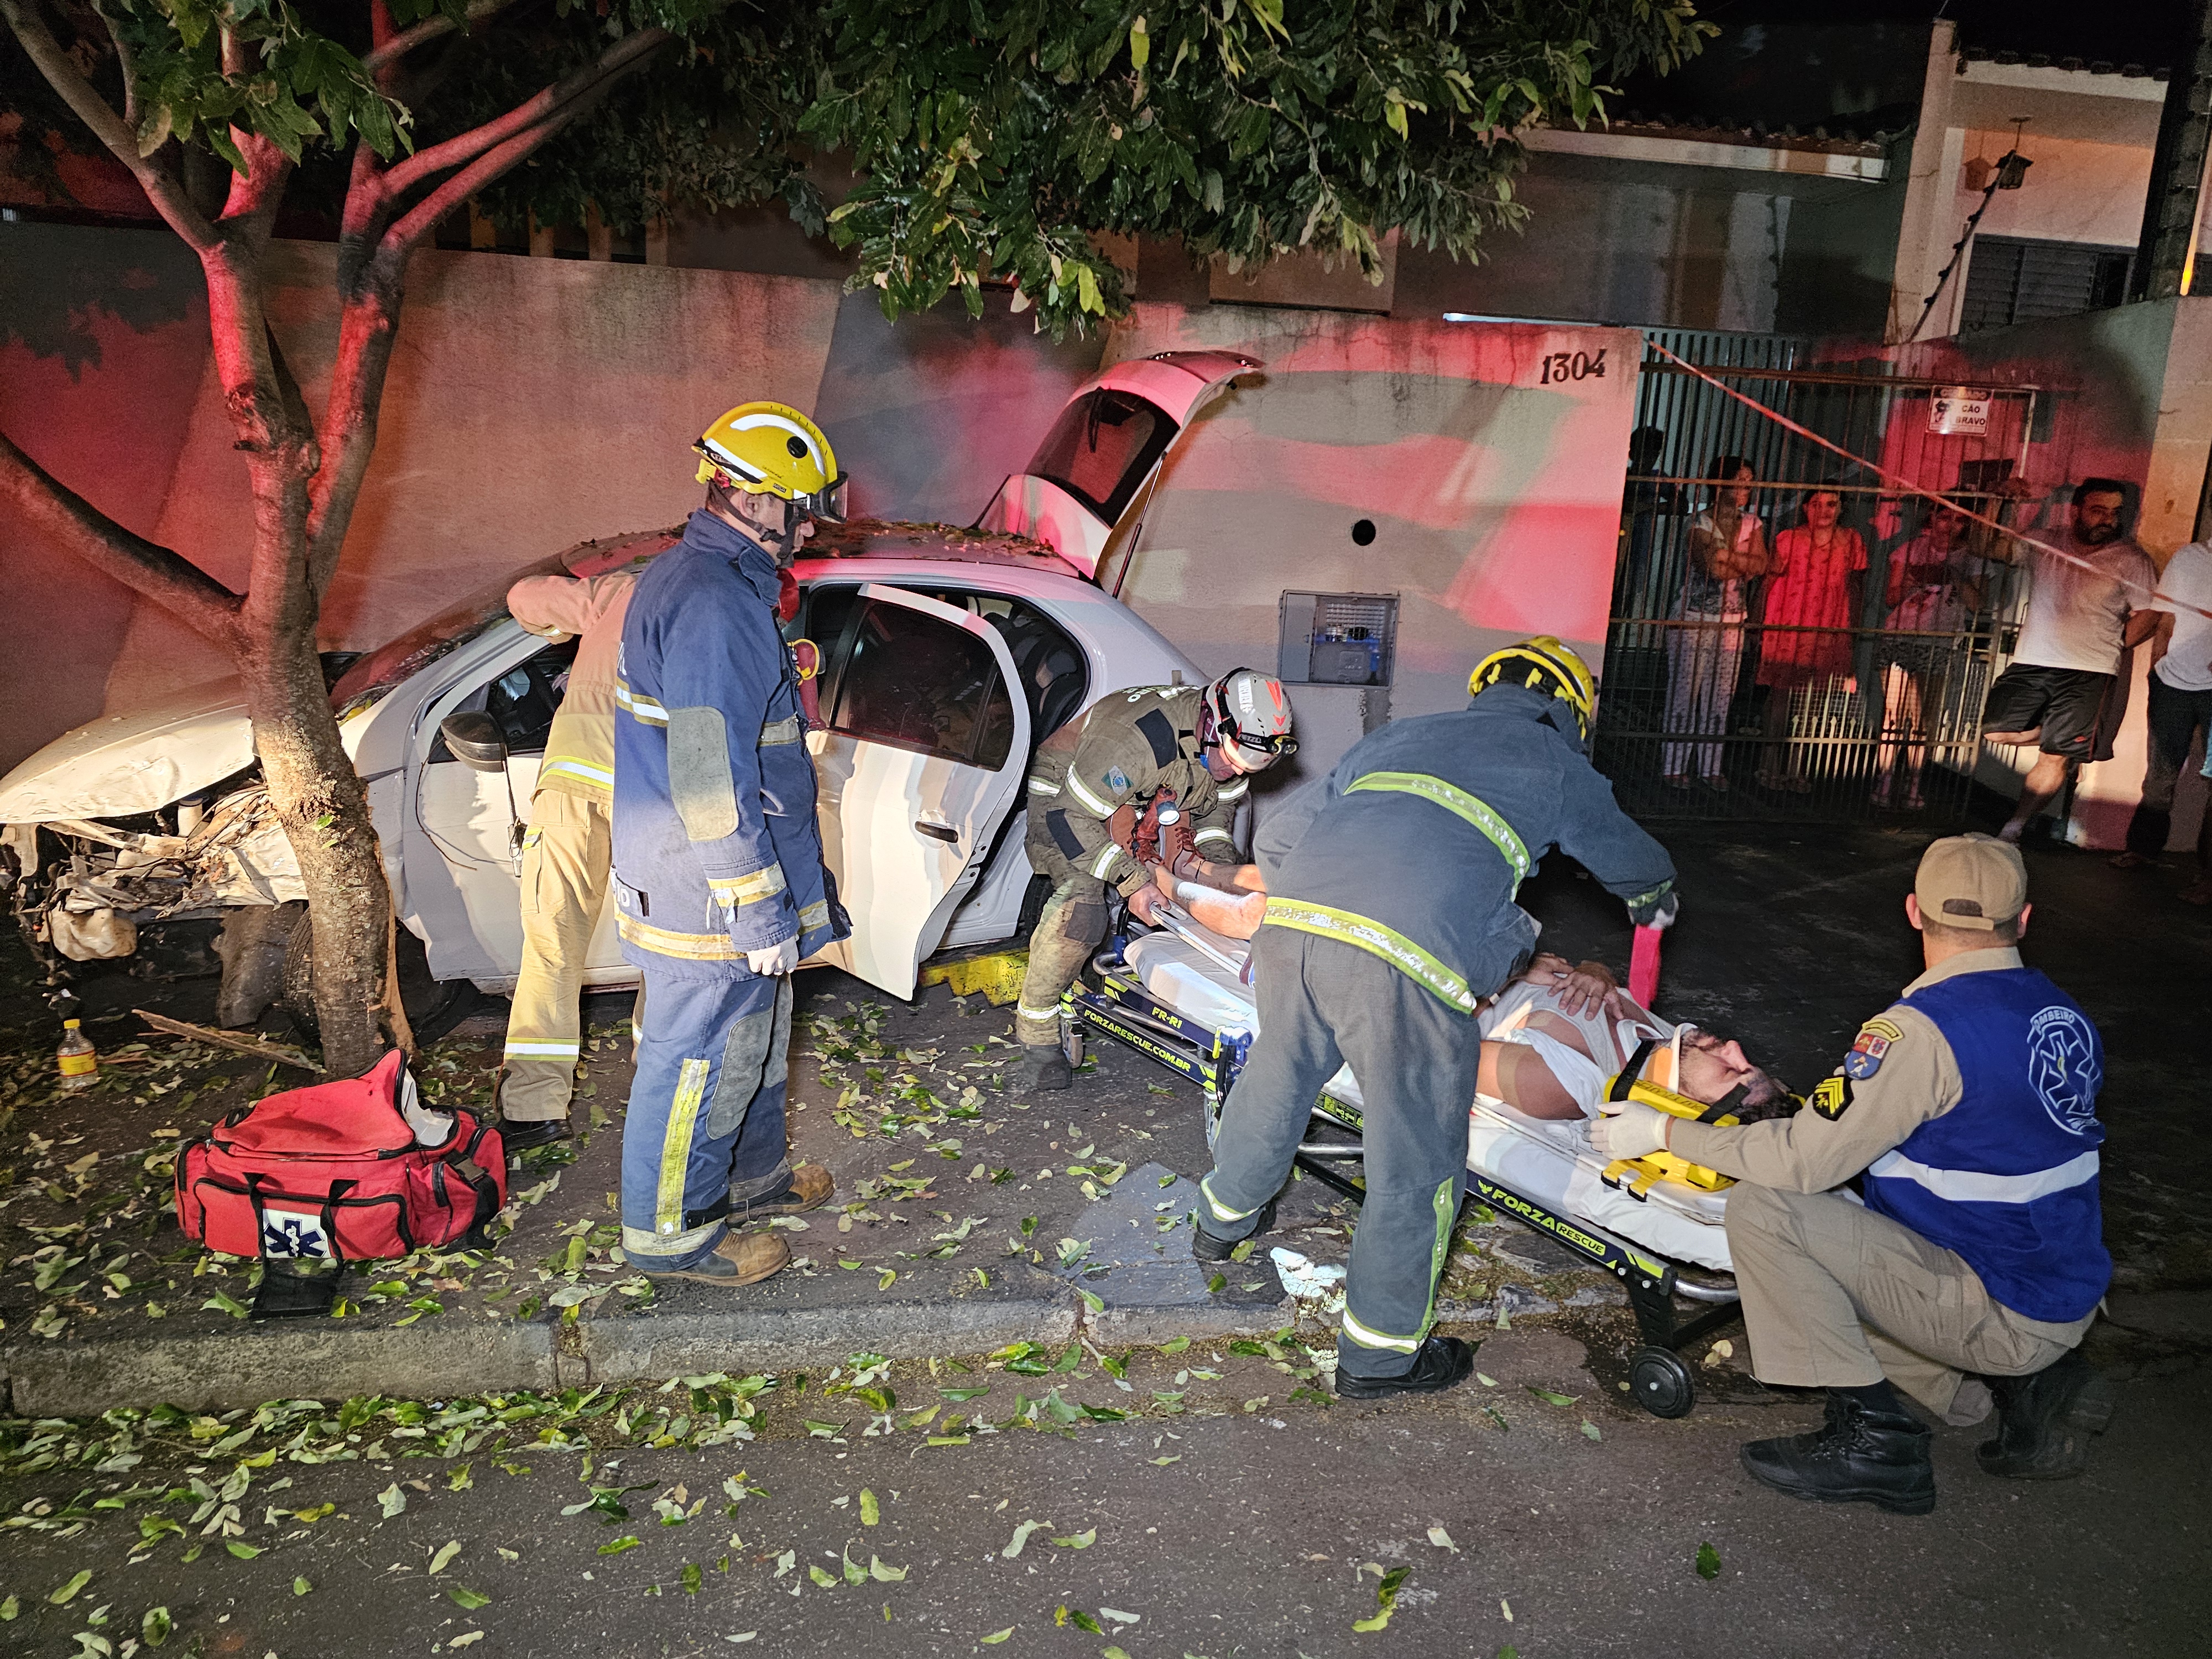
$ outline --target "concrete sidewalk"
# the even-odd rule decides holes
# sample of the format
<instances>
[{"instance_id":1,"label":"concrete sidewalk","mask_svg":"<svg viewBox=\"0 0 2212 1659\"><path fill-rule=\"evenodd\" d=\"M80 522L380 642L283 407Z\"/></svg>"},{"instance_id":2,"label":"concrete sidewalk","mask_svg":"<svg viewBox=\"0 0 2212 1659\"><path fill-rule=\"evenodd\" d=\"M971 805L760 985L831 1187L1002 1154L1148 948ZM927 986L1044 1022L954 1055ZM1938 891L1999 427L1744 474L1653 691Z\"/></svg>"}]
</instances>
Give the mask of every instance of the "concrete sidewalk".
<instances>
[{"instance_id":1,"label":"concrete sidewalk","mask_svg":"<svg viewBox=\"0 0 2212 1659\"><path fill-rule=\"evenodd\" d=\"M112 970L87 976L87 1027L108 1063L95 1091L49 1096L51 1021L19 986L4 1006L9 1071L0 1086L0 1245L15 1269L0 1286L0 1363L17 1413L58 1416L161 1402L197 1408L371 1394L429 1398L838 1363L858 1351L913 1358L1086 1336L1101 1346L1273 1332L1297 1318L1262 1251L1214 1279L1189 1264L1183 1214L1206 1160L1197 1091L1123 1048L1097 1045L1097 1071L1067 1094L1012 1099L998 1086L1011 1012L937 989L903 1007L834 972L803 975L793 1048L793 1152L832 1170L837 1196L815 1214L787 1221L793 1267L737 1293L689 1284L656 1291L615 1259L620 1105L629 1085L628 1043L613 1001L594 1008L577 1144L531 1153L511 1176L514 1227L489 1258L431 1253L351 1273L339 1318L254 1325L233 1312L250 1299L245 1264L211 1261L161 1212L178 1141L286 1079L280 1068L159 1039L133 1049L129 1006L157 1006L147 984ZM2210 1027L2203 1018L2212 917L2172 900L2177 873L2118 873L2093 856L2053 850L2030 855L2037 911L2027 951L2099 1018L2108 1042L2106 1226L2119 1267L2114 1313L2161 1354L2204 1352L2212 1226L2191 1199ZM1801 1091L1835 1063L1856 1028L1917 970L1900 903L1925 834L1722 828L1668 833L1682 870L1684 920L1669 939L1662 1009L1735 1035ZM1442 1311L1462 1323L1555 1312L1595 1322L1604 1351L1628 1343L1611 1285L1510 1222L1468 1220L1454 1255ZM1617 905L1558 858L1522 893L1553 950L1621 960L1627 934ZM499 1061L501 1004L428 1052L419 1073L432 1099L480 1105ZM1304 1181L1285 1208L1281 1243L1322 1261L1342 1259L1347 1206ZM184 1018L209 981L173 988Z\"/></svg>"}]
</instances>

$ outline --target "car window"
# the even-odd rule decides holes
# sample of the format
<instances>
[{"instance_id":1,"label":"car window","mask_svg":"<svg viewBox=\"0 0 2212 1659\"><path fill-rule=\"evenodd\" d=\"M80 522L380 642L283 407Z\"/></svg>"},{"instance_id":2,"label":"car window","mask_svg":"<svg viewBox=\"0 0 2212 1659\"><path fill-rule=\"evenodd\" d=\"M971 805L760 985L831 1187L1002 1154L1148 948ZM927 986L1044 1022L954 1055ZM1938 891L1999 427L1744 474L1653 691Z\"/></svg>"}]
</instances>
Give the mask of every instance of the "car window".
<instances>
[{"instance_id":1,"label":"car window","mask_svg":"<svg viewBox=\"0 0 2212 1659\"><path fill-rule=\"evenodd\" d=\"M833 730L996 770L1008 760L1012 728L1011 698L986 643L963 629L899 605L863 599L852 624L834 702L823 704Z\"/></svg>"},{"instance_id":2,"label":"car window","mask_svg":"<svg viewBox=\"0 0 2212 1659\"><path fill-rule=\"evenodd\" d=\"M1015 665L1015 676L1030 703L1032 744L1042 742L1084 707L1088 684L1088 663L1084 649L1041 609L1027 601L1009 596L958 588L915 587L912 590L989 621L1006 643Z\"/></svg>"},{"instance_id":3,"label":"car window","mask_svg":"<svg viewBox=\"0 0 2212 1659\"><path fill-rule=\"evenodd\" d=\"M1064 410L1029 465L1029 472L1060 485L1111 524L1119 515L1178 429L1172 419L1152 403L1128 392L1100 389L1073 402Z\"/></svg>"},{"instance_id":4,"label":"car window","mask_svg":"<svg viewBox=\"0 0 2212 1659\"><path fill-rule=\"evenodd\" d=\"M579 642L574 638L548 644L526 660L461 699L450 712L489 712L498 723L510 757L541 755L546 750L553 720L563 697ZM441 735L434 738L427 763L450 762L455 758Z\"/></svg>"}]
</instances>

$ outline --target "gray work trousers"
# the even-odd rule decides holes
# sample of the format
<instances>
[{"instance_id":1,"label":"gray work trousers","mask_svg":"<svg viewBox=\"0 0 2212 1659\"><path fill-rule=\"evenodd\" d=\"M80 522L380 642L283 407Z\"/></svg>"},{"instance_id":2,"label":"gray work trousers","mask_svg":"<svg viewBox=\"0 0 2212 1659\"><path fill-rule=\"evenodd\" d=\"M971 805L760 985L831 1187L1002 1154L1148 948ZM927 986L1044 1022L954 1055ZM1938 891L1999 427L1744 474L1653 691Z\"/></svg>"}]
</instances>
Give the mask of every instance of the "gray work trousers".
<instances>
[{"instance_id":1,"label":"gray work trousers","mask_svg":"<svg viewBox=\"0 0 2212 1659\"><path fill-rule=\"evenodd\" d=\"M1477 1080L1481 1042L1476 1024L1386 962L1353 945L1278 926L1263 926L1252 942L1261 1032L1224 1108L1212 1170L1201 1183L1206 1231L1218 1238L1249 1236L1256 1213L1284 1185L1322 1087L1347 1062L1363 1093L1365 1194L1352 1247L1339 1347L1339 1368L1358 1377L1393 1377L1408 1371L1430 1328L1437 1286L1465 1187L1468 1114Z\"/></svg>"},{"instance_id":2,"label":"gray work trousers","mask_svg":"<svg viewBox=\"0 0 2212 1659\"><path fill-rule=\"evenodd\" d=\"M2063 1325L2033 1320L1997 1302L1960 1255L1838 1193L1802 1194L1741 1182L1729 1190L1725 1225L1756 1376L1764 1381L1792 1386L1845 1388L1888 1380L1953 1425L1979 1422L1990 1411L1990 1395L1978 1377L2026 1376L2054 1363L2081 1341L2094 1313Z\"/></svg>"},{"instance_id":3,"label":"gray work trousers","mask_svg":"<svg viewBox=\"0 0 2212 1659\"><path fill-rule=\"evenodd\" d=\"M1059 1005L1062 995L1091 960L1106 932L1109 913L1109 893L1103 882L1075 868L1048 843L1041 848L1034 836L1027 850L1033 867L1055 882L1054 890L1046 902L1028 945L1028 963L1017 1007L1017 1039L1027 1048L1058 1044L1061 1037Z\"/></svg>"}]
</instances>

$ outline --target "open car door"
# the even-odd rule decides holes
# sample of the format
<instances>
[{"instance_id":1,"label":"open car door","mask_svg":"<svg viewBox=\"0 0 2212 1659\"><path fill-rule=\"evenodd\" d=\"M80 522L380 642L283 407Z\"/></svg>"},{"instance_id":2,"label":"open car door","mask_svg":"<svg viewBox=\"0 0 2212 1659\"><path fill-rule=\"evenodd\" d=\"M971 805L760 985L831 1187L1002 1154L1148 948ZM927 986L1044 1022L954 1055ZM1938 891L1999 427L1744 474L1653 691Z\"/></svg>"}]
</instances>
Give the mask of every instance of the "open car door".
<instances>
[{"instance_id":1,"label":"open car door","mask_svg":"<svg viewBox=\"0 0 2212 1659\"><path fill-rule=\"evenodd\" d=\"M1227 391L1235 376L1264 366L1255 360L1226 351L1168 351L1115 364L1077 389L1024 473L1009 477L976 523L979 529L1017 533L1044 542L1085 576L1095 576L1109 540L1176 441L1203 407Z\"/></svg>"},{"instance_id":2,"label":"open car door","mask_svg":"<svg viewBox=\"0 0 2212 1659\"><path fill-rule=\"evenodd\" d=\"M1008 648L988 621L951 605L882 583L818 586L811 598L806 623L825 653L821 727L811 732L824 852L854 927L853 937L827 947L811 960L838 965L896 998L911 997L921 962L937 948L953 912L981 877L999 827L1020 799L1030 744L1030 717Z\"/></svg>"}]
</instances>

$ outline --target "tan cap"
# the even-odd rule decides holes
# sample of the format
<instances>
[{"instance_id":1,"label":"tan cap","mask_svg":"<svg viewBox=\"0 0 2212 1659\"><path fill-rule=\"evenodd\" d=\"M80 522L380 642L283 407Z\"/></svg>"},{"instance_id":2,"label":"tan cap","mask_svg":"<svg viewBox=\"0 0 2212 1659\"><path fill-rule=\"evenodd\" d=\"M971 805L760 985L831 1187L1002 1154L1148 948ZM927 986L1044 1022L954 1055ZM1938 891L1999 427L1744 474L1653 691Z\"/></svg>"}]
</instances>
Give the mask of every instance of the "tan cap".
<instances>
[{"instance_id":1,"label":"tan cap","mask_svg":"<svg viewBox=\"0 0 2212 1659\"><path fill-rule=\"evenodd\" d=\"M2018 848L1984 834L1975 833L1937 840L1927 848L1917 866L1914 890L1924 921L1957 928L1990 930L2016 918L2027 904L2027 876Z\"/></svg>"}]
</instances>

